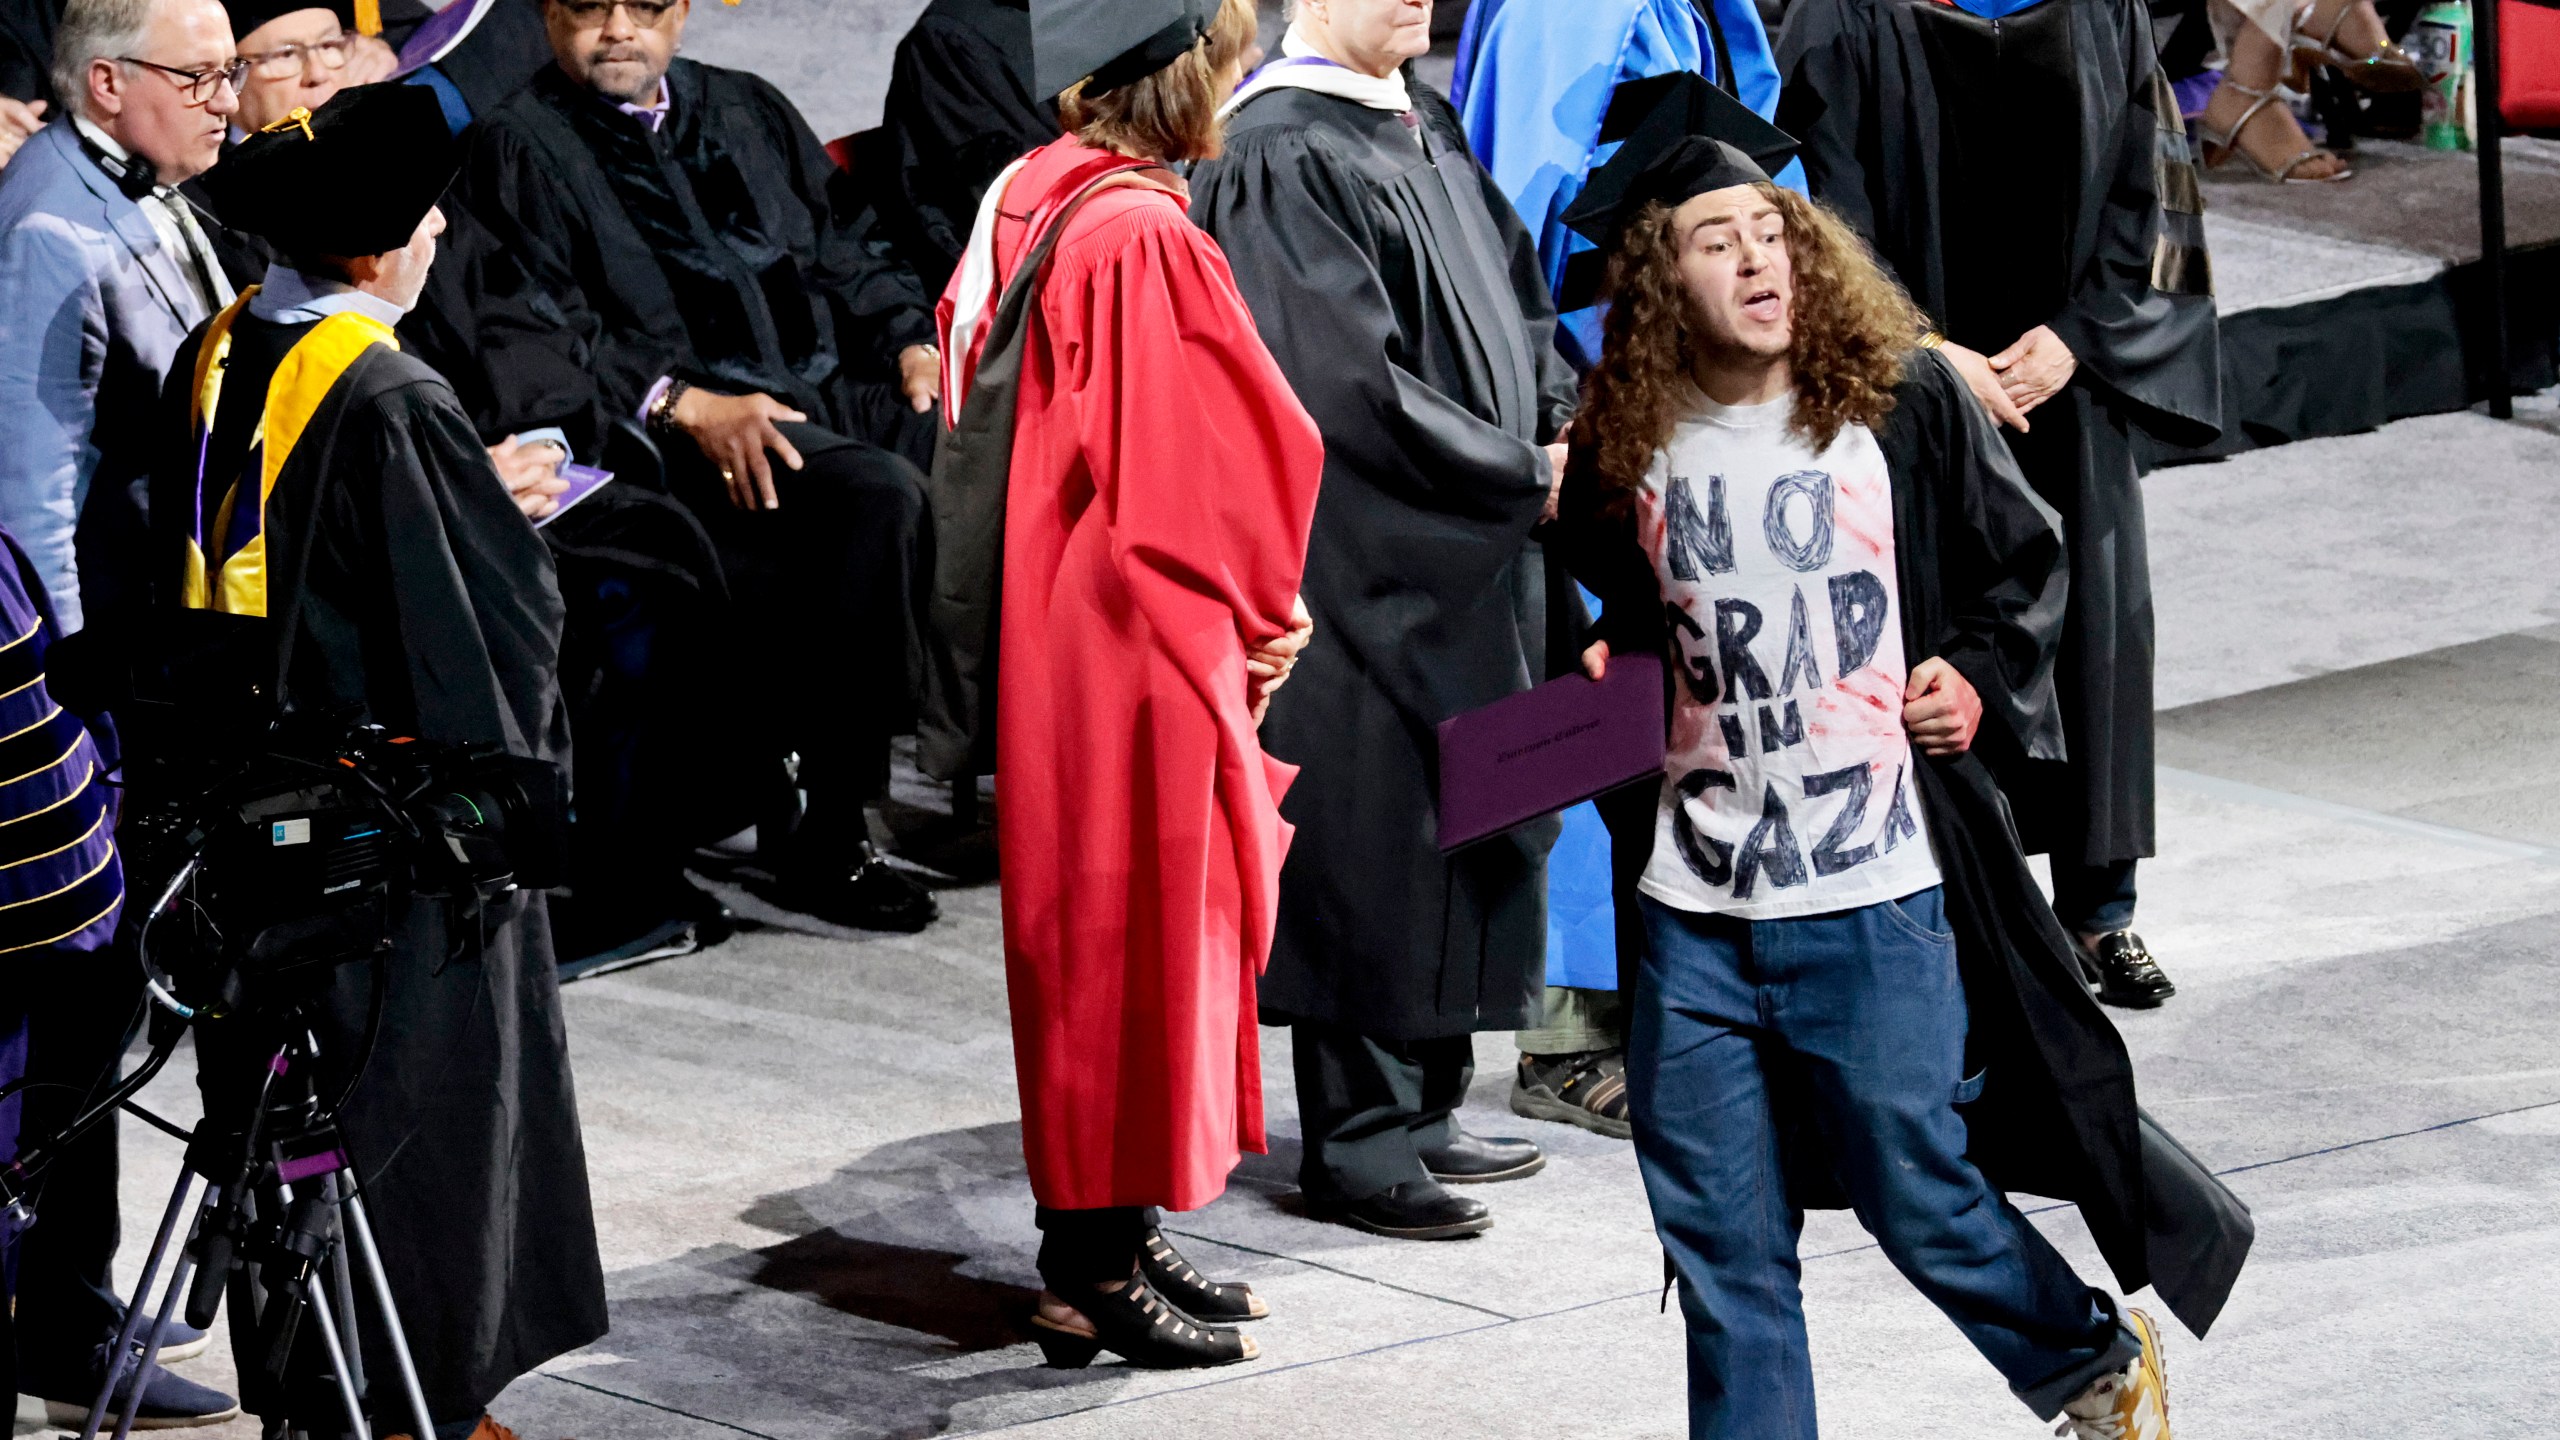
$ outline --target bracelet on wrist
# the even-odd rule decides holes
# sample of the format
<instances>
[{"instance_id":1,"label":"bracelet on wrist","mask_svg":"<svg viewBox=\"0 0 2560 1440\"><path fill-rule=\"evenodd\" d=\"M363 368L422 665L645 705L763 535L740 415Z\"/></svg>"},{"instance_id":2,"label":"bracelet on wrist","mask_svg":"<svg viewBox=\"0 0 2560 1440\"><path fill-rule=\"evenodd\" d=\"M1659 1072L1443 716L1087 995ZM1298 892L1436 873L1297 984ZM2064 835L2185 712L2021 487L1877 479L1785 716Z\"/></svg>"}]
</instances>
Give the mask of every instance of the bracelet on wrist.
<instances>
[{"instance_id":1,"label":"bracelet on wrist","mask_svg":"<svg viewBox=\"0 0 2560 1440\"><path fill-rule=\"evenodd\" d=\"M693 388L688 382L677 379L671 381L650 408L644 428L653 434L664 436L680 429L675 417L676 408L683 396Z\"/></svg>"}]
</instances>

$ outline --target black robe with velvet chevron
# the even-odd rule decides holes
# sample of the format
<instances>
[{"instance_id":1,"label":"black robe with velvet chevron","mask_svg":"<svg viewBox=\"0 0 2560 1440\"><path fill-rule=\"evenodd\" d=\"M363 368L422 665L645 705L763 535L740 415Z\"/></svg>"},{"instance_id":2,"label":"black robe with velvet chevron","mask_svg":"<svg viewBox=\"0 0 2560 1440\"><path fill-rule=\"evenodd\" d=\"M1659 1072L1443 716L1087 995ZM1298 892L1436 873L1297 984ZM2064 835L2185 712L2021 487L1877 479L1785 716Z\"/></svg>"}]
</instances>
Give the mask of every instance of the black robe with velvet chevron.
<instances>
[{"instance_id":1,"label":"black robe with velvet chevron","mask_svg":"<svg viewBox=\"0 0 2560 1440\"><path fill-rule=\"evenodd\" d=\"M1190 213L1224 249L1261 334L1325 439L1325 466L1303 586L1317 629L1288 686L1277 694L1261 735L1271 754L1303 768L1281 807L1298 831L1286 862L1276 947L1260 995L1268 1021L1319 1020L1385 1039L1418 1039L1529 1025L1544 996L1545 859L1558 825L1549 818L1445 857L1436 847L1436 724L1547 679L1544 560L1531 536L1551 480L1539 443L1552 440L1574 403L1573 376L1552 346L1553 307L1531 237L1472 154L1446 101L1415 83L1412 118L1301 89L1272 89L1249 101L1228 121L1225 154L1196 168Z\"/></svg>"},{"instance_id":2,"label":"black robe with velvet chevron","mask_svg":"<svg viewBox=\"0 0 2560 1440\"><path fill-rule=\"evenodd\" d=\"M2057 753L2062 732L2052 665L2066 604L2066 573L2055 514L2035 496L1983 411L1940 356L1916 355L1878 439L1894 483L1896 574L1906 656L1946 658L1977 689L1984 719L1971 754L1917 764L1918 797L1942 880L1968 1003L1967 1073L1984 1076L1980 1098L1963 1106L1971 1157L1996 1187L2075 1202L2121 1286L2129 1293L2149 1283L2188 1327L2202 1335L2228 1298L2255 1233L2246 1207L2138 1109L2130 1059L2119 1035L2081 981L2072 949L2028 867L1985 755L2041 760ZM1664 653L1668 642L1657 575L1635 536L1631 507L1613 506L1585 448L1577 450L1549 541L1605 606L1595 632L1619 653ZM1630 909L1654 840L1657 790L1639 786L1604 799L1619 906ZM1833 1209L1846 1204L1813 1127L1779 1091L1792 1194L1799 1205Z\"/></svg>"},{"instance_id":3,"label":"black robe with velvet chevron","mask_svg":"<svg viewBox=\"0 0 2560 1440\"><path fill-rule=\"evenodd\" d=\"M2130 431L2137 427L2172 445L2202 444L2220 430L2218 334L2195 180L2174 102L2166 97L2142 0L2047 0L1993 22L1937 0L1796 0L1777 45L1784 90L1776 123L1799 138L1810 192L1852 223L1949 339L1991 355L2039 324L2050 325L2079 360L2074 382L2030 415L2031 432L2006 438L2031 484L2060 514L2071 557L2072 593L2057 669L2068 758L2000 772L2031 848L2096 865L2154 853L2153 624L2141 491Z\"/></svg>"}]
</instances>

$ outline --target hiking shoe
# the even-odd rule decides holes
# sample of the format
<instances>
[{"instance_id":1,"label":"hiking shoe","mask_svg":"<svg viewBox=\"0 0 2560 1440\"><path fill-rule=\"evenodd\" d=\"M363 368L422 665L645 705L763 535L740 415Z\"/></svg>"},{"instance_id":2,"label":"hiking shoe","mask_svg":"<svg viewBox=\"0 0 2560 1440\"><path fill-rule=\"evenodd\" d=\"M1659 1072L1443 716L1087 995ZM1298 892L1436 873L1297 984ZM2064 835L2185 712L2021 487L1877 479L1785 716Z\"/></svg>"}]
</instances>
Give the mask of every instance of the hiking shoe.
<instances>
[{"instance_id":1,"label":"hiking shoe","mask_svg":"<svg viewBox=\"0 0 2560 1440\"><path fill-rule=\"evenodd\" d=\"M2089 952L2098 974L2097 996L2103 1003L2124 1008L2141 1009L2156 1008L2176 993L2176 988L2157 963L2138 934L2126 929L2098 936Z\"/></svg>"},{"instance_id":2,"label":"hiking shoe","mask_svg":"<svg viewBox=\"0 0 2560 1440\"><path fill-rule=\"evenodd\" d=\"M2131 1308L2124 1316L2140 1340L2140 1355L2126 1370L2101 1378L2065 1406L2063 1416L2054 1433L2070 1440L2171 1440L2166 1389L2165 1358L2157 1326L2146 1312Z\"/></svg>"},{"instance_id":3,"label":"hiking shoe","mask_svg":"<svg viewBox=\"0 0 2560 1440\"><path fill-rule=\"evenodd\" d=\"M1630 1104L1622 1049L1549 1056L1521 1056L1509 1105L1514 1115L1575 1125L1598 1134L1622 1140L1631 1138Z\"/></svg>"}]
</instances>

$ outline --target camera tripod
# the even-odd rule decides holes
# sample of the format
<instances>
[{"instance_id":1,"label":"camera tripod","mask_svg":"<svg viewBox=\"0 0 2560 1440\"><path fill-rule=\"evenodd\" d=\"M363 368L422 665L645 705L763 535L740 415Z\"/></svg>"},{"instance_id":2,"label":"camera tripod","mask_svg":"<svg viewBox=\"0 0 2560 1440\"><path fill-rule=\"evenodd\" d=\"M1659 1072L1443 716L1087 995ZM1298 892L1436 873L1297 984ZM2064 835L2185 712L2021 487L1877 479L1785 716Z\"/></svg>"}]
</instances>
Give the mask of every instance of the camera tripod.
<instances>
[{"instance_id":1,"label":"camera tripod","mask_svg":"<svg viewBox=\"0 0 2560 1440\"><path fill-rule=\"evenodd\" d=\"M229 1289L233 1328L256 1335L257 1364L241 1374L244 1401L262 1384L270 1436L288 1429L285 1400L303 1386L294 1362L305 1314L312 1319L352 1437L373 1440L363 1405L367 1390L350 1252L360 1264L419 1440L432 1440L434 1429L365 1209L358 1177L321 1088L316 1038L297 1016L272 1047L245 1048L233 1056L235 1072L264 1063L255 1074L235 1073L239 1093L208 1097L206 1117L189 1133L131 1106L148 1121L188 1141L187 1153L105 1369L107 1373L80 1437L96 1440L107 1415L116 1413L115 1440L125 1440L182 1293L187 1324L203 1329ZM145 1306L191 1203L196 1216L154 1310ZM219 1060L199 1055L209 1071Z\"/></svg>"}]
</instances>

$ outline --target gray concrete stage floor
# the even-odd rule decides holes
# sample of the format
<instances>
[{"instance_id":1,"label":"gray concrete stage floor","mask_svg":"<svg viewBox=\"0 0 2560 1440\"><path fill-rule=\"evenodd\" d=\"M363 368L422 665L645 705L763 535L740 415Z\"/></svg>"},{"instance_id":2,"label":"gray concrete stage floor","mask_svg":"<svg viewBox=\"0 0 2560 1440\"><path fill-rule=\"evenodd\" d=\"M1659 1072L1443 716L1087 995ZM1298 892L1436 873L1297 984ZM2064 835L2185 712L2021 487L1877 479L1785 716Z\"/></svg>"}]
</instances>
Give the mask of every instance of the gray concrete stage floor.
<instances>
[{"instance_id":1,"label":"gray concrete stage floor","mask_svg":"<svg viewBox=\"0 0 2560 1440\"><path fill-rule=\"evenodd\" d=\"M2253 1265L2210 1340L2173 1339L2176 1415L2184 1435L2550 1436L2560 1354L2560 1044L2551 1027L2560 938L2560 630L2560 435L2458 414L2161 473L2148 481L2161 619L2162 859L2145 867L2143 927L2183 989L2164 1011L2120 1017L2150 1106L2255 1206L2261 1235ZM1656 1311L1660 1264L1627 1146L1507 1115L1508 1036L1484 1036L1468 1123L1491 1133L1536 1133L1555 1158L1542 1176L1489 1190L1500 1223L1481 1240L1395 1244L1302 1219L1290 1199L1296 1135L1284 1033L1264 1031L1273 1154L1246 1160L1227 1198L1173 1222L1195 1260L1253 1282L1274 1306L1259 1362L1215 1373L1048 1372L1010 1326L1034 1281L992 886L951 888L942 924L914 939L834 933L744 902L768 927L710 953L573 985L567 998L615 1331L510 1388L494 1408L530 1439L904 1436L1006 1430L1042 1436L1674 1436L1682 1433L1681 1325ZM1826 1433L1847 1438L2039 1434L1959 1337L1897 1278L1847 1218L1815 1215L1803 1250ZM129 1123L130 1270L165 1194L175 1147ZM2048 1209L2037 1220L2093 1279L2104 1275L2073 1212ZM188 1371L220 1384L229 1368L220 1350Z\"/></svg>"}]
</instances>

